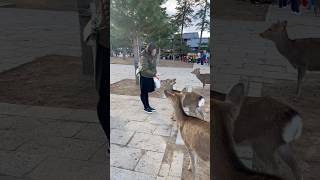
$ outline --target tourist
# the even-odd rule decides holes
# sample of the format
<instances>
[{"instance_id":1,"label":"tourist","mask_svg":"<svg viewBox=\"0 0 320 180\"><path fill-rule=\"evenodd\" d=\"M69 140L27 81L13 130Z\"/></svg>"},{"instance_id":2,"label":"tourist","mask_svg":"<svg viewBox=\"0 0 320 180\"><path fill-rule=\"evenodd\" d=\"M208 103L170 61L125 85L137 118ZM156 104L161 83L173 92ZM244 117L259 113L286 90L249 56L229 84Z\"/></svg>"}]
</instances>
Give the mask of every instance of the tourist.
<instances>
[{"instance_id":1,"label":"tourist","mask_svg":"<svg viewBox=\"0 0 320 180\"><path fill-rule=\"evenodd\" d=\"M157 75L156 64L156 48L155 44L151 43L150 43L142 54L141 64L140 77L140 88L141 92L140 97L144 107L144 111L147 113L151 113L155 111L157 111L149 105L149 98L148 93L153 92L155 89L155 85L154 78L158 78L159 80L159 76Z\"/></svg>"},{"instance_id":2,"label":"tourist","mask_svg":"<svg viewBox=\"0 0 320 180\"><path fill-rule=\"evenodd\" d=\"M300 4L299 0L290 0L291 4L291 9L294 14L299 15L300 15L300 7L299 9Z\"/></svg>"},{"instance_id":3,"label":"tourist","mask_svg":"<svg viewBox=\"0 0 320 180\"><path fill-rule=\"evenodd\" d=\"M279 0L279 8L286 8L287 6L287 0Z\"/></svg>"}]
</instances>

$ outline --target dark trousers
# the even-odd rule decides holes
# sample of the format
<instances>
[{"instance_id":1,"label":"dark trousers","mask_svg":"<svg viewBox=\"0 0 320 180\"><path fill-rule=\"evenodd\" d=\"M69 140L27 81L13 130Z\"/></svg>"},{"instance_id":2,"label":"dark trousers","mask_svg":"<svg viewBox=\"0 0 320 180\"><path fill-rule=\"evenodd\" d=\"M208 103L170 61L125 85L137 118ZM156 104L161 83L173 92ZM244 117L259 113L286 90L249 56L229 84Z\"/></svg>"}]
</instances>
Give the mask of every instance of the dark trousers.
<instances>
[{"instance_id":1,"label":"dark trousers","mask_svg":"<svg viewBox=\"0 0 320 180\"><path fill-rule=\"evenodd\" d=\"M299 11L299 7L300 5L299 0L291 0L291 7L292 11L297 12L301 12Z\"/></svg>"},{"instance_id":2,"label":"dark trousers","mask_svg":"<svg viewBox=\"0 0 320 180\"><path fill-rule=\"evenodd\" d=\"M279 0L279 7L281 8L287 6L287 0Z\"/></svg>"},{"instance_id":3,"label":"dark trousers","mask_svg":"<svg viewBox=\"0 0 320 180\"><path fill-rule=\"evenodd\" d=\"M109 55L110 57L110 52L108 48L104 47L98 43L97 42L96 55L96 60L95 65L96 69L95 73L96 85L97 92L98 90L99 100L97 106L97 113L99 120L100 123L110 143L110 125L109 116L107 110L109 110L108 105L108 99L109 93L107 92L108 82L107 83L108 78L107 69L108 69L107 64L107 59Z\"/></svg>"},{"instance_id":4,"label":"dark trousers","mask_svg":"<svg viewBox=\"0 0 320 180\"><path fill-rule=\"evenodd\" d=\"M148 92L141 91L140 97L142 102L145 109L150 107L149 103L149 99Z\"/></svg>"}]
</instances>

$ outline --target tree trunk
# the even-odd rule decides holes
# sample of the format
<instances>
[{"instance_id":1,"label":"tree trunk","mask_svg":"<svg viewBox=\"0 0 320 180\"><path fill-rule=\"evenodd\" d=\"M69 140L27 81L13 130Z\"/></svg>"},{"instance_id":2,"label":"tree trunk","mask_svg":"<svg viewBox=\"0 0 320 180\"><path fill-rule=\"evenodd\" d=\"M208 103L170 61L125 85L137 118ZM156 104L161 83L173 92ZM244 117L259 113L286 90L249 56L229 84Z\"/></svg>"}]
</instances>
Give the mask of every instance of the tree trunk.
<instances>
[{"instance_id":1,"label":"tree trunk","mask_svg":"<svg viewBox=\"0 0 320 180\"><path fill-rule=\"evenodd\" d=\"M114 52L112 46L112 44L110 44L110 57L114 57L114 53L113 55Z\"/></svg>"},{"instance_id":2,"label":"tree trunk","mask_svg":"<svg viewBox=\"0 0 320 180\"><path fill-rule=\"evenodd\" d=\"M122 54L123 56L123 60L127 59L126 58L126 53L127 55L126 49L124 49Z\"/></svg>"},{"instance_id":3,"label":"tree trunk","mask_svg":"<svg viewBox=\"0 0 320 180\"><path fill-rule=\"evenodd\" d=\"M204 8L204 14L202 20L201 30L199 44L198 48L198 52L200 52L201 49L202 37L204 29L204 25L206 16L207 6L207 0L205 2L205 7L204 5L205 10Z\"/></svg>"},{"instance_id":4,"label":"tree trunk","mask_svg":"<svg viewBox=\"0 0 320 180\"><path fill-rule=\"evenodd\" d=\"M173 36L172 43L172 60L175 61L175 41Z\"/></svg>"},{"instance_id":5,"label":"tree trunk","mask_svg":"<svg viewBox=\"0 0 320 180\"><path fill-rule=\"evenodd\" d=\"M86 26L90 19L90 15L88 13L90 5L91 0L77 0L77 4L79 16L80 32L80 38L82 53L81 52L82 66L82 72L84 75L88 75L93 76L94 70L93 48L92 47L87 45L83 40L83 31L85 26Z\"/></svg>"},{"instance_id":6,"label":"tree trunk","mask_svg":"<svg viewBox=\"0 0 320 180\"><path fill-rule=\"evenodd\" d=\"M135 73L138 67L139 59L139 38L136 34L133 38L133 44L134 60L134 73ZM136 83L136 85L139 85L139 80L138 76L135 75Z\"/></svg>"},{"instance_id":7,"label":"tree trunk","mask_svg":"<svg viewBox=\"0 0 320 180\"><path fill-rule=\"evenodd\" d=\"M157 56L157 65L161 64L160 63L161 53L161 48L159 46L159 52Z\"/></svg>"},{"instance_id":8,"label":"tree trunk","mask_svg":"<svg viewBox=\"0 0 320 180\"><path fill-rule=\"evenodd\" d=\"M179 58L180 56L180 62L182 59L182 55L181 57L182 51L182 49L181 51L183 44L183 31L184 27L185 15L186 11L185 13L186 9L185 11L187 4L187 0L185 0L184 3L184 7L182 20L181 27L181 43L180 54Z\"/></svg>"}]
</instances>

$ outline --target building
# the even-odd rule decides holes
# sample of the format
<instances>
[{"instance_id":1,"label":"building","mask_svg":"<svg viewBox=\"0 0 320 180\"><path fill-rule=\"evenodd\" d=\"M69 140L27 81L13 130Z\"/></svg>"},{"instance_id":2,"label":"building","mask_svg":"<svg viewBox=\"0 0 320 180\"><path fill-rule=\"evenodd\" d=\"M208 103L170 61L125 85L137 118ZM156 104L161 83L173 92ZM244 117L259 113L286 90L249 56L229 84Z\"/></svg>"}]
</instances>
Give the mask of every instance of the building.
<instances>
[{"instance_id":1,"label":"building","mask_svg":"<svg viewBox=\"0 0 320 180\"><path fill-rule=\"evenodd\" d=\"M200 39L198 32L192 32L190 33L184 33L182 37L183 37L184 42L186 42L186 43L192 50L197 51L199 47L199 43ZM201 45L202 43L201 47L206 47L204 48L208 47L209 39L210 38L204 37L202 39Z\"/></svg>"}]
</instances>

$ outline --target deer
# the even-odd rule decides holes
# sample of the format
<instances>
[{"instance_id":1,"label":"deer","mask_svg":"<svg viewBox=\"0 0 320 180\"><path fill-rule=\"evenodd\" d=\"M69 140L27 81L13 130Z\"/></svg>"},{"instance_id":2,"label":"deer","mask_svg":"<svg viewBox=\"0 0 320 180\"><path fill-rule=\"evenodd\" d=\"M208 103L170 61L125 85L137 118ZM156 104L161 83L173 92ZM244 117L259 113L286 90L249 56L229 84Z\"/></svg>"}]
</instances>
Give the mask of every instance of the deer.
<instances>
[{"instance_id":1,"label":"deer","mask_svg":"<svg viewBox=\"0 0 320 180\"><path fill-rule=\"evenodd\" d=\"M204 106L205 100L203 96L197 93L192 91L193 92L188 92L187 88L185 88L180 92L182 95L182 104L184 108L188 108L189 110L189 115L193 116L198 117L198 113L202 119L203 121L205 118L205 116L202 107ZM176 92L178 92L177 90Z\"/></svg>"},{"instance_id":2,"label":"deer","mask_svg":"<svg viewBox=\"0 0 320 180\"><path fill-rule=\"evenodd\" d=\"M210 123L202 120L196 117L190 116L186 114L183 108L182 101L182 94L168 90L164 90L165 94L171 103L172 107L173 107L177 123L178 128L180 131L183 140L190 156L190 160L188 170L192 169L192 176L193 180L197 179L196 178L196 172L195 163L198 157L199 158L204 161L209 163L210 159Z\"/></svg>"},{"instance_id":3,"label":"deer","mask_svg":"<svg viewBox=\"0 0 320 180\"><path fill-rule=\"evenodd\" d=\"M296 93L297 97L300 97L301 91L302 82L307 70L308 71L320 71L320 38L312 38L294 39L290 39L287 32L287 21L279 21L272 24L268 29L263 32L259 34L262 38L273 41L275 45L280 54L285 57L294 68L297 69L298 75L297 80L297 84Z\"/></svg>"},{"instance_id":4,"label":"deer","mask_svg":"<svg viewBox=\"0 0 320 180\"><path fill-rule=\"evenodd\" d=\"M237 118L240 112L242 105L244 94L244 86L241 82L232 88L229 92L225 101L218 100L211 98L210 101L210 111L212 114L212 123L210 123L210 129L213 130L213 142L210 146L212 157L210 165L211 169L211 179L216 180L281 180L285 180L278 176L273 175L266 173L260 172L247 168L242 162L237 155L235 148L235 143L233 137L233 125Z\"/></svg>"},{"instance_id":5,"label":"deer","mask_svg":"<svg viewBox=\"0 0 320 180\"><path fill-rule=\"evenodd\" d=\"M173 90L173 87L176 83L176 79L164 79L166 80L161 80L160 83L161 83L161 87L160 87L159 91L161 94L160 93L160 98L164 98L162 99L166 98L165 93L164 95L164 90Z\"/></svg>"},{"instance_id":6,"label":"deer","mask_svg":"<svg viewBox=\"0 0 320 180\"><path fill-rule=\"evenodd\" d=\"M277 152L281 158L291 170L296 179L302 179L302 175L301 168L298 164L292 146L293 142L301 136L303 126L302 119L297 111L290 107L290 106L270 97L250 97L244 96L242 99L242 104L241 109L237 118L233 123L233 134L234 141L237 145L242 144L249 144L260 159L272 167L273 172L278 172L278 166L275 157ZM227 99L226 97L220 99L222 100Z\"/></svg>"},{"instance_id":7,"label":"deer","mask_svg":"<svg viewBox=\"0 0 320 180\"><path fill-rule=\"evenodd\" d=\"M196 77L200 80L203 85L203 90L206 84L210 84L210 74L208 73L204 74L200 74L200 68L198 68L194 69L191 73L196 75Z\"/></svg>"}]
</instances>

